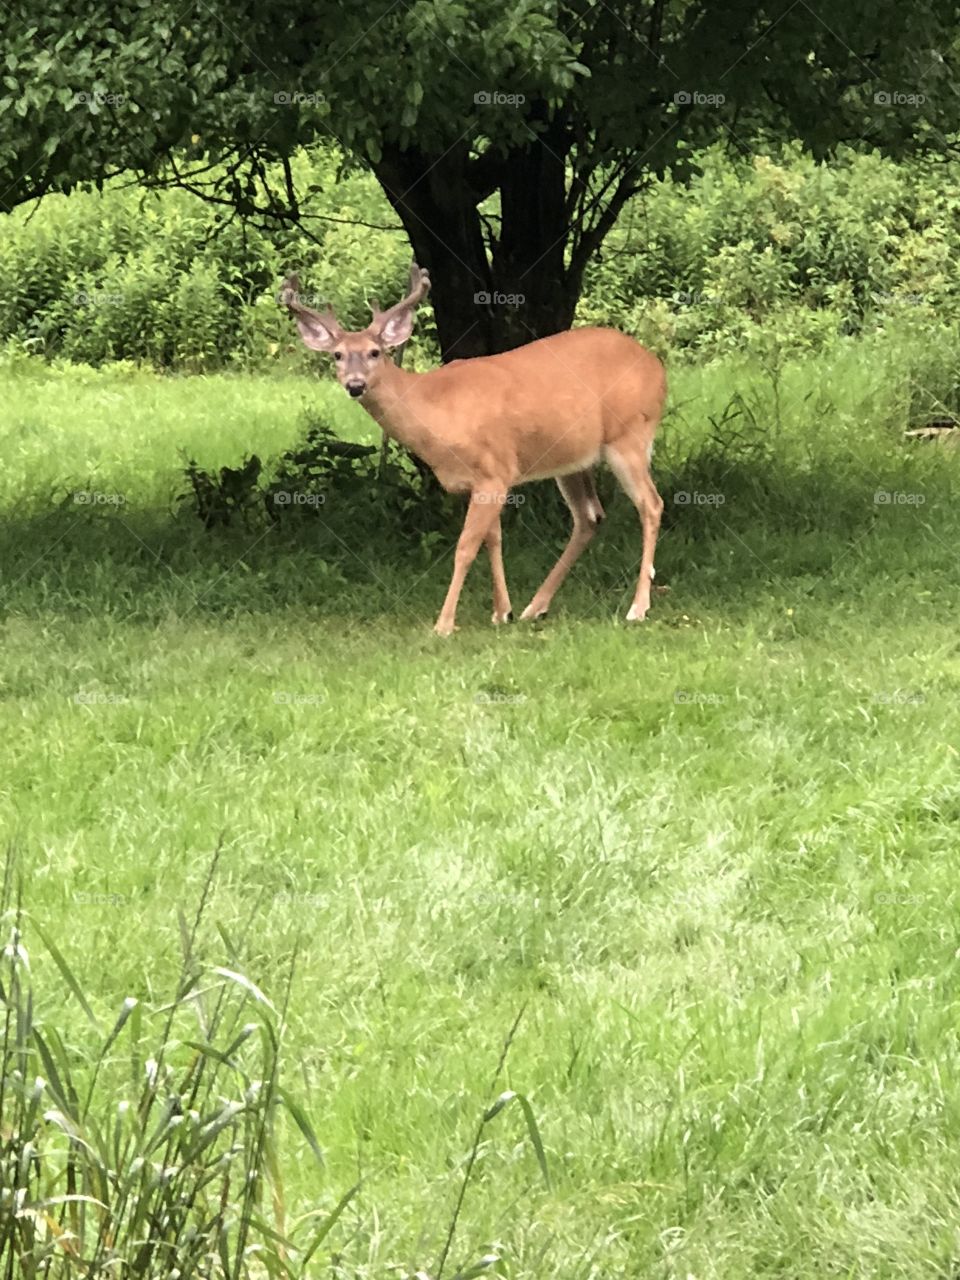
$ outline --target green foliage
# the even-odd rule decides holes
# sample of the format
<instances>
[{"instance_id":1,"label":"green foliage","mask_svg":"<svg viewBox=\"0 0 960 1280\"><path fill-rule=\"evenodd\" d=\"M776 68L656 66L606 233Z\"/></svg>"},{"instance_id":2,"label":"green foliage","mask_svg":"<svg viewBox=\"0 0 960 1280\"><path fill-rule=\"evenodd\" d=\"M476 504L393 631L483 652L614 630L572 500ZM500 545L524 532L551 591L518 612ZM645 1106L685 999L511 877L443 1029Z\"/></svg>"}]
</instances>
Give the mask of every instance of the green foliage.
<instances>
[{"instance_id":1,"label":"green foliage","mask_svg":"<svg viewBox=\"0 0 960 1280\"><path fill-rule=\"evenodd\" d=\"M627 203L652 175L689 178L700 149L733 138L740 148L769 144L770 137L797 138L819 159L852 139L901 157L914 147L939 153L960 128L960 96L952 69L958 46L953 5L941 0L913 4L908 21L896 0L831 2L828 20L808 4L731 5L725 0L619 0L585 5L579 0L422 0L345 8L332 0L288 5L280 25L270 12L213 0L186 18L173 0L116 5L106 17L95 4L77 11L63 0L11 0L4 13L10 35L0 81L0 208L133 174L144 184L202 188L221 206L270 228L299 226L311 189L297 183L292 161L302 147L335 138L353 161L369 164L423 264L434 272L434 302L444 358L489 354L568 325L580 296L583 273ZM210 299L211 317L182 339L167 335L159 345L166 359L192 368L221 352L216 300ZM526 314L475 302L477 292L525 294ZM114 348L125 336L104 321L94 343ZM180 317L189 304L180 298L169 309ZM479 210L491 198L500 204L495 213ZM210 292L203 280L191 292Z\"/></svg>"},{"instance_id":2,"label":"green foliage","mask_svg":"<svg viewBox=\"0 0 960 1280\"><path fill-rule=\"evenodd\" d=\"M191 458L184 470L184 475L190 484L190 493L180 495L180 501L187 501L192 497L195 512L206 528L231 524L234 516L239 514L245 520L255 498L257 482L262 468L259 457L252 455L238 468L222 467L215 476L199 467L195 459Z\"/></svg>"},{"instance_id":3,"label":"green foliage","mask_svg":"<svg viewBox=\"0 0 960 1280\"><path fill-rule=\"evenodd\" d=\"M822 350L842 335L906 328L960 317L960 286L950 264L960 256L960 204L954 164L845 153L833 164L817 164L794 148L738 166L714 150L700 157L701 175L685 185L664 178L632 202L609 237L606 249L588 270L577 320L621 327L663 354L701 359L777 344L794 353ZM0 341L17 339L29 348L87 363L130 358L162 368L202 370L234 362L261 366L282 359L304 370L318 366L302 349L276 299L277 282L294 265L316 300L332 300L344 325L359 327L368 321L368 300L393 298L404 285L410 252L403 234L389 230L393 214L370 175L343 173L336 153L319 151L297 159L297 180L313 189L307 220L319 243L297 234L244 227L186 193L142 194L130 190L50 199L29 220L19 211L0 223L0 269L8 286L0 300ZM426 359L437 358L432 308L421 310L417 340Z\"/></svg>"},{"instance_id":4,"label":"green foliage","mask_svg":"<svg viewBox=\"0 0 960 1280\"><path fill-rule=\"evenodd\" d=\"M238 513L248 525L253 511L261 506L270 524L291 526L304 518L321 518L329 498L339 509L350 509L356 529L378 529L381 536L400 540L397 545L418 544L427 551L435 545L439 531L453 532L464 502L443 492L426 466L392 440L379 447L344 441L328 422L311 411L301 415L302 442L265 469L270 478L261 484L262 465L255 454L237 468L222 467L217 474L202 470L192 458L183 472L191 487L179 500L192 501L194 511L206 528L228 525Z\"/></svg>"},{"instance_id":5,"label":"green foliage","mask_svg":"<svg viewBox=\"0 0 960 1280\"><path fill-rule=\"evenodd\" d=\"M637 199L608 238L606 250L588 271L578 319L625 328L664 354L681 348L708 357L760 349L772 341L798 353L823 349L839 336L960 318L960 286L945 264L960 251L953 165L915 160L898 164L875 155L842 154L834 164L820 164L788 148L778 158L756 157L750 165L734 164L716 150L701 157L702 175L686 186L663 180Z\"/></svg>"},{"instance_id":6,"label":"green foliage","mask_svg":"<svg viewBox=\"0 0 960 1280\"><path fill-rule=\"evenodd\" d=\"M248 152L249 165L230 169L225 190L241 213L253 205L252 182L262 157L289 157L303 144L334 134L351 153L379 165L387 148L438 156L451 149L503 151L524 146L543 128L546 107L567 120L581 167L641 153L649 170L688 169L691 147L725 137L732 126L740 139L775 130L802 138L820 154L844 138L869 138L895 150L957 127L957 91L949 66L956 40L954 7L939 0L913 5L908 23L895 0L876 0L866 16L861 3L832 3L828 20L808 7L784 4L772 10L711 0L675 0L649 7L622 0L585 8L574 0L423 0L401 7L383 1L347 10L333 0L289 5L282 25L267 11L247 10L240 24L233 6L214 0L188 16L171 0L81 10L63 0L11 0L5 11L5 55L0 82L0 193L8 205L131 169L152 175L172 156L205 162ZM519 109L500 110L476 96L498 92L519 95ZM891 90L910 101L891 104Z\"/></svg>"},{"instance_id":7,"label":"green foliage","mask_svg":"<svg viewBox=\"0 0 960 1280\"><path fill-rule=\"evenodd\" d=\"M14 337L32 350L90 364L127 358L187 372L219 367L231 361L265 362L287 352L304 368L311 367L275 297L281 277L295 265L318 298L335 298L343 323L361 326L369 320L368 298L392 296L406 279L410 255L402 234L352 224L373 218L389 227L392 215L371 179L357 176L336 181L340 158L319 150L298 162L302 178L315 188L309 217L320 220L333 213L339 221L316 221L319 242L278 230L271 233L235 221L186 192L154 194L128 189L50 198L30 217L19 210L0 221L0 269L8 285L0 299L0 341Z\"/></svg>"}]
</instances>

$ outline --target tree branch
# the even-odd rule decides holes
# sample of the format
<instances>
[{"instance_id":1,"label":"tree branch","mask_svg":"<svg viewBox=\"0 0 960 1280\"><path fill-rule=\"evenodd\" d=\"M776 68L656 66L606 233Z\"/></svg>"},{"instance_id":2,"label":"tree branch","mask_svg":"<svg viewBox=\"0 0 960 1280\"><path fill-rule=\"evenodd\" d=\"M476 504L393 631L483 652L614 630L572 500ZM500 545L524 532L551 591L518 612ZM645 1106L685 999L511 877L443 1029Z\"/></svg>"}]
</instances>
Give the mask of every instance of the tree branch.
<instances>
[{"instance_id":1,"label":"tree branch","mask_svg":"<svg viewBox=\"0 0 960 1280\"><path fill-rule=\"evenodd\" d=\"M217 194L225 178L235 175L246 154L228 167L215 181L202 184L192 181L196 176L210 171L214 165L205 165L199 169L186 172L179 170L175 160L171 157L170 164L174 176L141 172L129 181L118 183L117 190L142 187L157 191L177 189L185 190L207 203L235 209L235 203L231 198ZM244 217L270 218L299 227L314 243L321 243L304 224L308 222L328 223L362 227L373 230L401 233L405 230L400 224L382 224L361 219L340 217L332 214L307 214L299 207L294 186L292 203L288 207L280 203L264 182L264 188L271 201L269 207L253 207ZM292 186L292 174L289 170L289 164L285 162L284 171L288 194ZM107 175L108 180L121 175L117 173Z\"/></svg>"},{"instance_id":2,"label":"tree branch","mask_svg":"<svg viewBox=\"0 0 960 1280\"><path fill-rule=\"evenodd\" d=\"M579 294L584 271L588 262L615 224L620 213L627 201L643 189L643 182L636 182L631 179L628 172L624 172L610 200L591 227L582 229L573 250L567 270L568 286Z\"/></svg>"}]
</instances>

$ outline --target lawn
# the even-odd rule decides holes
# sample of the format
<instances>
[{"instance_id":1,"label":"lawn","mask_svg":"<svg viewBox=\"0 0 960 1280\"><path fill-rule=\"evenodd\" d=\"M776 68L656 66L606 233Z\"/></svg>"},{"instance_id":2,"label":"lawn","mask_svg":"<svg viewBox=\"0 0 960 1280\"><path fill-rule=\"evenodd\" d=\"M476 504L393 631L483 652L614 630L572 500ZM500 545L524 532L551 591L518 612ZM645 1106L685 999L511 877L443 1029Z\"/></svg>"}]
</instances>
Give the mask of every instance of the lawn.
<instances>
[{"instance_id":1,"label":"lawn","mask_svg":"<svg viewBox=\"0 0 960 1280\"><path fill-rule=\"evenodd\" d=\"M492 1251L511 1280L653 1277L954 1277L960 1264L960 1076L956 832L960 817L957 455L901 436L940 395L932 353L881 338L766 371L743 360L671 370L671 405L654 467L666 504L654 607L646 624L624 625L639 559L640 533L631 505L601 476L610 519L561 592L546 624L490 627L487 565L479 559L464 590L458 635L444 642L430 632L449 573L455 523L407 541L330 492L318 518L273 530L259 517L208 532L182 502L184 454L213 469L296 445L309 407L351 439L376 440L363 415L334 385L285 372L167 379L141 370L10 365L0 376L2 626L0 820L20 860L27 912L58 942L95 1012L108 1027L126 995L162 1006L180 965L178 910L194 911L215 848L222 849L203 946L211 964L226 964L217 924L238 944L248 978L278 997L295 949L283 1079L309 1116L325 1155L318 1167L295 1125L282 1129L280 1160L290 1212L333 1206L359 1177L363 1186L316 1258L317 1276L434 1275L481 1114L503 1088L528 1097L546 1151L547 1186L521 1110L507 1106L484 1130L445 1275ZM554 494L542 484L505 520L505 559L515 608L526 603L563 544ZM82 1060L92 1049L88 1023L26 922L39 1008Z\"/></svg>"}]
</instances>

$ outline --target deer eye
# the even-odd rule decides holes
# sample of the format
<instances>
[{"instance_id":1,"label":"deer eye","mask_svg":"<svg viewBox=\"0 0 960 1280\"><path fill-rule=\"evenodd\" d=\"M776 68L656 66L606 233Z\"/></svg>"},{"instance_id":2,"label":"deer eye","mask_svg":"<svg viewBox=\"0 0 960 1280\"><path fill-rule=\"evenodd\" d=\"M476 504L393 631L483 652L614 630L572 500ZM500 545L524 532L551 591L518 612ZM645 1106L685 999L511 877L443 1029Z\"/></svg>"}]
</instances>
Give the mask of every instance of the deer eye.
<instances>
[{"instance_id":1,"label":"deer eye","mask_svg":"<svg viewBox=\"0 0 960 1280\"><path fill-rule=\"evenodd\" d=\"M380 353L379 349L371 349L368 354L370 359L373 359L379 357Z\"/></svg>"},{"instance_id":2,"label":"deer eye","mask_svg":"<svg viewBox=\"0 0 960 1280\"><path fill-rule=\"evenodd\" d=\"M335 351L333 354L335 360L338 361L342 360L343 356L343 351Z\"/></svg>"}]
</instances>

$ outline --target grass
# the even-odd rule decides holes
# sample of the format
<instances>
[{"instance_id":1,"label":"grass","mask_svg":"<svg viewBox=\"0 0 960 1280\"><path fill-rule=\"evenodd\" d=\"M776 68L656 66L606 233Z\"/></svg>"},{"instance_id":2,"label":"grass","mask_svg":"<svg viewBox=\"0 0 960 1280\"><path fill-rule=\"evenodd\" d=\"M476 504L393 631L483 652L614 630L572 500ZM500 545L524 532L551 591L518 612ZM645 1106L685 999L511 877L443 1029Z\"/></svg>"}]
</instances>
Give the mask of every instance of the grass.
<instances>
[{"instance_id":1,"label":"grass","mask_svg":"<svg viewBox=\"0 0 960 1280\"><path fill-rule=\"evenodd\" d=\"M58 943L106 1026L129 995L160 1004L181 963L179 913L198 901L213 849L222 846L210 914L241 947L245 974L279 994L298 946L284 1052L284 1084L302 1101L325 1152L319 1169L295 1125L282 1127L280 1165L290 1212L329 1211L359 1178L363 1184L314 1262L333 1277L435 1273L479 1117L503 1087L530 1098L551 1176L547 1187L521 1110L507 1106L484 1129L445 1276L492 1251L509 1277L954 1277L960 1267L960 1092L956 923L960 646L956 632L957 462L947 450L903 444L900 431L940 395L930 351L878 339L772 375L745 363L675 370L656 474L667 505L653 614L641 628L623 626L640 551L635 515L602 477L610 519L540 627L490 628L485 564L468 579L458 636L444 643L429 632L445 588L455 527L406 543L330 495L319 520L269 533L260 522L207 533L176 499L183 449L205 466L236 465L246 451L269 458L298 441L304 404L320 405L345 436L373 440L362 415L336 388L285 375L166 379L133 369L10 369L0 410L3 738L0 817L25 872L26 909ZM563 535L547 485L511 514L504 547L515 606L522 607L556 556ZM93 1053L88 1025L38 940L30 953L42 1008L79 1061ZM226 963L214 931L204 942L213 963ZM523 1008L499 1081L493 1071Z\"/></svg>"}]
</instances>

